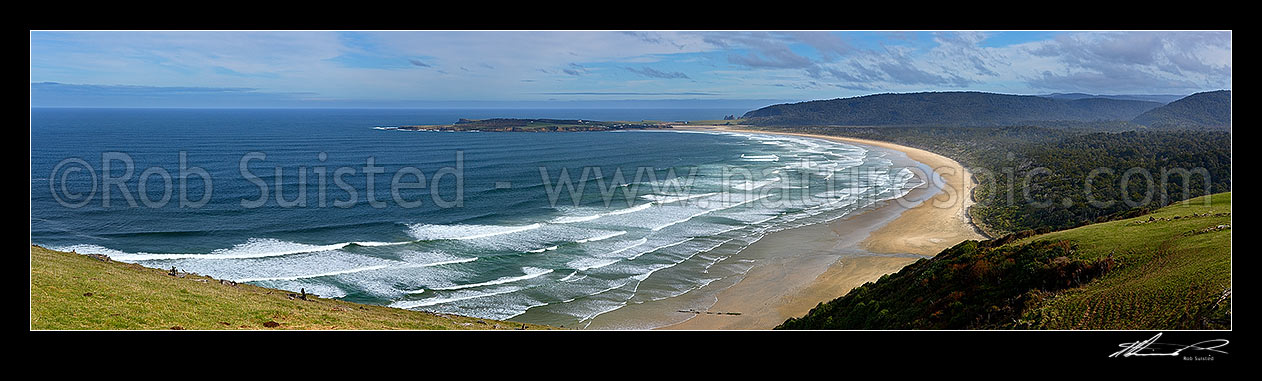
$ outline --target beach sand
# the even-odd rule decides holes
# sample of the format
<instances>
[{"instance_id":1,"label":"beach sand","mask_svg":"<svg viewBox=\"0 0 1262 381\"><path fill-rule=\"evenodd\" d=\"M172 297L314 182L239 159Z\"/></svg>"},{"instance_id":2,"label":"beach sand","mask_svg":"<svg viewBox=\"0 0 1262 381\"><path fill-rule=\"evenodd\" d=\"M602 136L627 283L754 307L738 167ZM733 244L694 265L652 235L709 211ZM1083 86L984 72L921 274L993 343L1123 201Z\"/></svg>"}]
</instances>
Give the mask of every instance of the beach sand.
<instances>
[{"instance_id":1,"label":"beach sand","mask_svg":"<svg viewBox=\"0 0 1262 381\"><path fill-rule=\"evenodd\" d=\"M800 317L820 303L834 299L865 283L874 281L922 258L929 257L964 240L985 239L973 226L967 214L973 183L970 175L962 165L946 157L926 151L879 141L797 133L777 133L817 138L884 148L904 153L906 157L932 169L942 181L934 181L934 186L916 189L899 199L882 202L866 211L847 218L772 233L746 248L743 253L759 259L760 265L753 268L737 283L716 294L714 305L683 322L659 328L697 330L732 329L771 329L792 317ZM675 126L682 129L734 131L758 133L776 133L724 127ZM923 180L927 177L924 171L914 171Z\"/></svg>"}]
</instances>

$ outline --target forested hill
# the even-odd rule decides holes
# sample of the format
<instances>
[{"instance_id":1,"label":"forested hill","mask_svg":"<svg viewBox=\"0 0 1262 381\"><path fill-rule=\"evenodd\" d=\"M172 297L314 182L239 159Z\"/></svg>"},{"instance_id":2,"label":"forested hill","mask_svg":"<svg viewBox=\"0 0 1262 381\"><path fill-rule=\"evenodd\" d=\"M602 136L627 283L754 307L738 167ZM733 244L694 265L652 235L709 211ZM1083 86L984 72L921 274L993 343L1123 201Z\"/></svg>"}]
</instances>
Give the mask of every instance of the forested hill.
<instances>
[{"instance_id":1,"label":"forested hill","mask_svg":"<svg viewBox=\"0 0 1262 381\"><path fill-rule=\"evenodd\" d=\"M1096 98L1066 100L1042 97L975 92L923 92L899 94L881 94L847 98L774 105L748 112L743 116L749 124L768 126L834 125L839 126L919 126L923 125L954 126L990 126L1042 121L1128 121L1143 113L1161 106L1158 102Z\"/></svg>"},{"instance_id":2,"label":"forested hill","mask_svg":"<svg viewBox=\"0 0 1262 381\"><path fill-rule=\"evenodd\" d=\"M1103 98L1125 100L1151 101L1166 104L1185 97L1187 95L1159 94L1109 95L1100 95L1080 93L1053 93L1040 96L1053 99L1070 100L1092 98Z\"/></svg>"},{"instance_id":3,"label":"forested hill","mask_svg":"<svg viewBox=\"0 0 1262 381\"><path fill-rule=\"evenodd\" d=\"M1157 129L1213 129L1230 130L1231 122L1231 90L1226 90L1198 93L1145 112L1131 122Z\"/></svg>"}]
</instances>

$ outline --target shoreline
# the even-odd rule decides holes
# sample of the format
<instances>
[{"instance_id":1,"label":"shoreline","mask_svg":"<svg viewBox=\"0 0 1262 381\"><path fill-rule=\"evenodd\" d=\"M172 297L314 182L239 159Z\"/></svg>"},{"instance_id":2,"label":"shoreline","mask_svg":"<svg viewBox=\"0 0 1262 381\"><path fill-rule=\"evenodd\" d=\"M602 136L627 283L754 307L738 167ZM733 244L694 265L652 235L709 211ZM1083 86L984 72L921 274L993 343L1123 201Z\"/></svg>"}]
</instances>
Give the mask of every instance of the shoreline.
<instances>
[{"instance_id":1,"label":"shoreline","mask_svg":"<svg viewBox=\"0 0 1262 381\"><path fill-rule=\"evenodd\" d=\"M915 189L899 199L883 201L855 215L825 223L804 226L772 233L743 250L765 259L764 263L751 269L740 281L717 293L709 310L721 312L736 311L742 314L698 313L682 322L655 328L683 330L750 329L772 329L791 317L803 316L818 304L841 297L854 288L899 270L921 258L928 258L967 239L984 239L968 215L974 185L970 173L960 164L944 156L927 151L880 141L811 134L750 130L720 126L674 126L680 130L723 131L801 136L862 145L899 152L923 170L913 172L931 186ZM800 253L782 254L786 246ZM937 175L925 178L929 169Z\"/></svg>"}]
</instances>

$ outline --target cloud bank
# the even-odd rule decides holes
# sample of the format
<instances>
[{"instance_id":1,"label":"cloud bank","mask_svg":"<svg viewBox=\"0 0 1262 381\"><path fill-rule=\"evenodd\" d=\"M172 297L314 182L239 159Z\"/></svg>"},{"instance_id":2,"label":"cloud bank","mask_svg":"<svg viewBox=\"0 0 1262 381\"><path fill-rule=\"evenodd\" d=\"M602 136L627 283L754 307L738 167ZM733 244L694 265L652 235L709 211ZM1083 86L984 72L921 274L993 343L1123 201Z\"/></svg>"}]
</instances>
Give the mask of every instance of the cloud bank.
<instances>
[{"instance_id":1,"label":"cloud bank","mask_svg":"<svg viewBox=\"0 0 1262 381\"><path fill-rule=\"evenodd\" d=\"M89 102L119 103L107 99L187 99L190 106L220 98L275 99L294 102L336 99L375 102L466 100L505 101L582 100L617 92L636 99L659 99L680 94L713 99L823 99L886 92L965 90L1026 94L1077 92L1100 94L1185 94L1231 87L1231 31L991 32L653 31L186 32L35 32L31 33L31 97L45 103Z\"/></svg>"}]
</instances>

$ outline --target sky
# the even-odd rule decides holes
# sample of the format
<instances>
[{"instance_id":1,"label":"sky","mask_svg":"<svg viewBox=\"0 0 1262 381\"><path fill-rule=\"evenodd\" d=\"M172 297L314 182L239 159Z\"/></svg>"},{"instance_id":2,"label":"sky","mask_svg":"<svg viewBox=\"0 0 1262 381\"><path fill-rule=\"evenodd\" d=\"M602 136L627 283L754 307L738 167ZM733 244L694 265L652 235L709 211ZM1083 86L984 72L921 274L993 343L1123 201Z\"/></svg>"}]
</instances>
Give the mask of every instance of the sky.
<instances>
[{"instance_id":1,"label":"sky","mask_svg":"<svg viewBox=\"0 0 1262 381\"><path fill-rule=\"evenodd\" d=\"M1094 94L1185 94L1231 88L1231 31L655 31L30 31L31 106L36 107L602 107L739 107L894 92L977 91L1013 94L1083 93Z\"/></svg>"}]
</instances>

